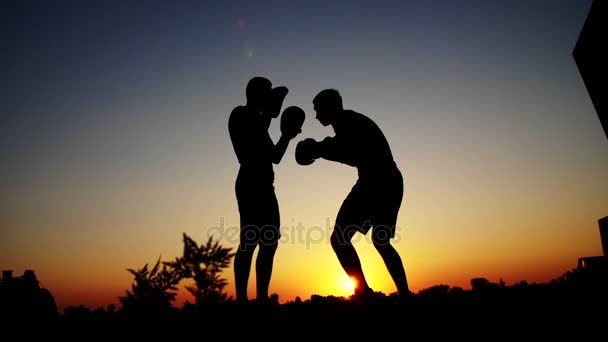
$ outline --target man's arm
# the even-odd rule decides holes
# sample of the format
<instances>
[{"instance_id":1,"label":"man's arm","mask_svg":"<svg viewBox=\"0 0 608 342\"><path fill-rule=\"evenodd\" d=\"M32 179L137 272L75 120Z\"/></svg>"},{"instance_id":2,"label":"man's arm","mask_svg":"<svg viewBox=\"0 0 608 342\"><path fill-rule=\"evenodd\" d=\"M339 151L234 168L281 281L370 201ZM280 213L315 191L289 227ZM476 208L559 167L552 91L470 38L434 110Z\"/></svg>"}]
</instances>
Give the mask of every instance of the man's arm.
<instances>
[{"instance_id":1,"label":"man's arm","mask_svg":"<svg viewBox=\"0 0 608 342\"><path fill-rule=\"evenodd\" d=\"M290 141L294 137L290 137L286 134L282 134L280 138L274 146L272 152L272 162L275 164L281 163L280 162L285 153ZM271 122L273 118L267 113L262 113L259 119L259 123L263 129L268 130Z\"/></svg>"},{"instance_id":2,"label":"man's arm","mask_svg":"<svg viewBox=\"0 0 608 342\"><path fill-rule=\"evenodd\" d=\"M296 137L297 135L301 133L301 128L295 127L288 127L290 128L281 127L282 133L279 141L275 144L273 152L273 163L278 164L282 159L285 153L290 141Z\"/></svg>"},{"instance_id":3,"label":"man's arm","mask_svg":"<svg viewBox=\"0 0 608 342\"><path fill-rule=\"evenodd\" d=\"M255 149L255 145L253 142L253 134L252 130L254 123L247 114L241 108L236 107L230 115L228 128L234 151L240 163L244 163L253 159L256 152Z\"/></svg>"},{"instance_id":4,"label":"man's arm","mask_svg":"<svg viewBox=\"0 0 608 342\"><path fill-rule=\"evenodd\" d=\"M263 129L268 130L270 126L273 117L271 117L270 113L264 112L261 114L260 115L259 120L260 124Z\"/></svg>"},{"instance_id":5,"label":"man's arm","mask_svg":"<svg viewBox=\"0 0 608 342\"><path fill-rule=\"evenodd\" d=\"M291 140L292 139L285 136L286 135L281 135L280 139L278 141L275 145L273 151L273 156L272 156L274 165L275 164L279 164L282 159Z\"/></svg>"},{"instance_id":6,"label":"man's arm","mask_svg":"<svg viewBox=\"0 0 608 342\"><path fill-rule=\"evenodd\" d=\"M316 152L317 158L321 158L332 161L342 163L353 166L355 166L353 150L353 146L349 146L349 145L345 139L335 136L333 137L326 137L321 141L316 144Z\"/></svg>"}]
</instances>

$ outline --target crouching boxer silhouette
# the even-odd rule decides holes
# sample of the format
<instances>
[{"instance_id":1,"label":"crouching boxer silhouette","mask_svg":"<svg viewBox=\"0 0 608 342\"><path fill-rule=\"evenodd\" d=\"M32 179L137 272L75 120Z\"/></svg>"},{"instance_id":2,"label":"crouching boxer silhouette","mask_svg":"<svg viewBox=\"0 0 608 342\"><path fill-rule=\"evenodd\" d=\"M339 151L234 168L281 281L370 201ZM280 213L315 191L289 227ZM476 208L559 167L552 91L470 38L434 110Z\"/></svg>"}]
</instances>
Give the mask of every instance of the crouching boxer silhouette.
<instances>
[{"instance_id":1,"label":"crouching boxer silhouette","mask_svg":"<svg viewBox=\"0 0 608 342\"><path fill-rule=\"evenodd\" d=\"M317 120L324 126L332 125L335 135L318 142L311 138L304 139L296 145L296 161L301 165L309 165L319 158L346 164L358 168L358 180L342 204L337 215L334 229L330 238L332 247L341 265L349 277L354 280L355 288L354 298L367 298L374 293L365 278L359 257L351 241L355 233L367 234L372 228L372 241L383 260L396 286L399 296L405 298L411 295L402 261L399 254L391 244L391 240L395 235L396 223L403 196L404 181L401 173L393 159L392 153L386 138L375 122L365 115L351 110L344 110L340 93L334 89L325 89L317 94L313 100Z\"/></svg>"}]
</instances>

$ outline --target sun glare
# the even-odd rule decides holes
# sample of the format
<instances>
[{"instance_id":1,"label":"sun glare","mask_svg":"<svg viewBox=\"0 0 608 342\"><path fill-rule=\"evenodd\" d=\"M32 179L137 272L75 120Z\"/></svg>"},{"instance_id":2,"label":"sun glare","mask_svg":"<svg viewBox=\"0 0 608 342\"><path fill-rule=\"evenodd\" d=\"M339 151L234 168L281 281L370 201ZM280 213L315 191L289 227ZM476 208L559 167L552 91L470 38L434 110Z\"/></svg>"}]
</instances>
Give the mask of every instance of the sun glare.
<instances>
[{"instance_id":1,"label":"sun glare","mask_svg":"<svg viewBox=\"0 0 608 342\"><path fill-rule=\"evenodd\" d=\"M346 275L344 275L341 280L340 283L340 287L343 292L347 294L351 294L354 292L355 286L355 280L351 278Z\"/></svg>"}]
</instances>

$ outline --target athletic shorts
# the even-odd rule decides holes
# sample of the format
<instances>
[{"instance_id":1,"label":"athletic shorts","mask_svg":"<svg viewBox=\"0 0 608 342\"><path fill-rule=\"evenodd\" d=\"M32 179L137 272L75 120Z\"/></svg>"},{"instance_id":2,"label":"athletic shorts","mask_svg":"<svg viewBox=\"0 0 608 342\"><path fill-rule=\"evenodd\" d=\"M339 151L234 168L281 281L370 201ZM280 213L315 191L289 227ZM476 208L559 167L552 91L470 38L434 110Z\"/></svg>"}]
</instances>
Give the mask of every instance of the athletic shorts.
<instances>
[{"instance_id":1,"label":"athletic shorts","mask_svg":"<svg viewBox=\"0 0 608 342\"><path fill-rule=\"evenodd\" d=\"M236 182L235 189L240 217L240 248L253 247L259 244L265 244L270 245L278 243L280 236L280 217L278 201L275 193L275 189L272 183L260 181L260 179L240 172Z\"/></svg>"},{"instance_id":2,"label":"athletic shorts","mask_svg":"<svg viewBox=\"0 0 608 342\"><path fill-rule=\"evenodd\" d=\"M403 178L400 171L396 168L379 174L360 176L341 206L336 219L335 231L338 233L345 233L349 230L354 230L366 234L371 228L384 231L390 238L394 238L398 213L402 203L404 187Z\"/></svg>"}]
</instances>

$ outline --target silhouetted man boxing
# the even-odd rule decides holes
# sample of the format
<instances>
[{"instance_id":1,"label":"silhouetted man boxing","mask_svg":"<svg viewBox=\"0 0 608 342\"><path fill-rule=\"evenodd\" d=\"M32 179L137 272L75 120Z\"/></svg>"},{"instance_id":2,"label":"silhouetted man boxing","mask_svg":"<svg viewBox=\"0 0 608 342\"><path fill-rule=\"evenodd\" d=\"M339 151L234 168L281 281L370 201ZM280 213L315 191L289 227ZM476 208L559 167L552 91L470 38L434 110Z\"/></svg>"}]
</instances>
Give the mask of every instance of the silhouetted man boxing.
<instances>
[{"instance_id":1,"label":"silhouetted man boxing","mask_svg":"<svg viewBox=\"0 0 608 342\"><path fill-rule=\"evenodd\" d=\"M332 125L335 135L318 142L310 138L301 141L296 147L296 161L302 165L309 165L319 158L346 164L358 168L358 180L342 204L336 218L334 230L331 236L331 244L344 270L355 282L355 298L362 297L373 292L365 279L360 260L351 241L355 233L359 232L365 235L371 228L373 244L381 256L397 288L399 295L405 296L410 294L405 272L401 258L390 242L395 235L396 223L403 196L403 180L402 175L395 162L389 145L384 135L376 123L363 114L343 109L342 97L338 91L333 89L326 89L317 94L313 101L317 120L324 126Z\"/></svg>"},{"instance_id":2,"label":"silhouetted man boxing","mask_svg":"<svg viewBox=\"0 0 608 342\"><path fill-rule=\"evenodd\" d=\"M271 80L261 77L255 77L249 80L246 89L246 105L234 108L230 115L228 125L230 137L240 166L235 185L235 189L240 217L240 243L234 259L234 267L236 298L238 302L247 302L247 288L253 254L258 245L259 249L256 261L256 301L267 302L269 285L272 273L274 257L280 236L280 218L278 201L275 194L273 165L280 162L290 141L300 133L305 114L300 108L293 106L285 109L281 117L281 136L275 146L268 132L271 120L279 115L283 101L289 90L285 87L272 88Z\"/></svg>"}]
</instances>

